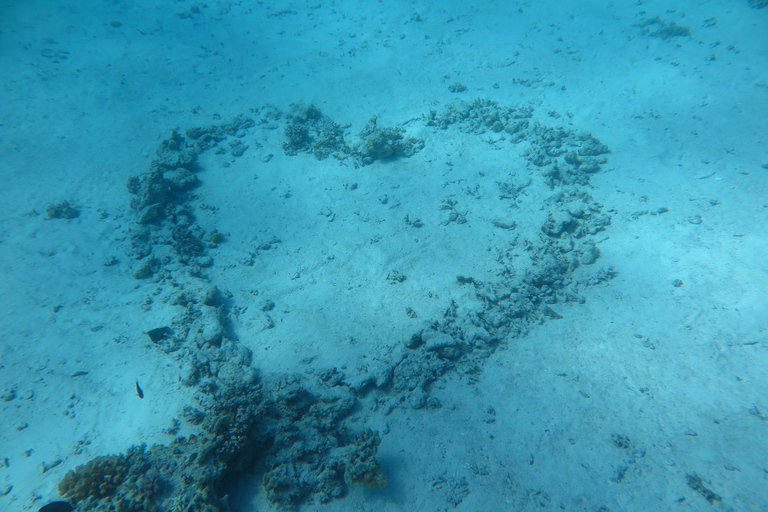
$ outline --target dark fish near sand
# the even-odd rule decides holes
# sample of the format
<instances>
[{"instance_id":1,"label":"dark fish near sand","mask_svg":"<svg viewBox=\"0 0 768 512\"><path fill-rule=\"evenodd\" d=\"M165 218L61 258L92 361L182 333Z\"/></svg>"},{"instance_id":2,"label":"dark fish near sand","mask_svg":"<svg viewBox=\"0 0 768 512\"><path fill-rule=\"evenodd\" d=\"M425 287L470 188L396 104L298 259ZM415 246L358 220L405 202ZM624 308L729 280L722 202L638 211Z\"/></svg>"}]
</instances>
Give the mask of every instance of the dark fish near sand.
<instances>
[{"instance_id":1,"label":"dark fish near sand","mask_svg":"<svg viewBox=\"0 0 768 512\"><path fill-rule=\"evenodd\" d=\"M70 504L64 501L56 501L46 505L39 509L39 512L70 512L74 509Z\"/></svg>"}]
</instances>

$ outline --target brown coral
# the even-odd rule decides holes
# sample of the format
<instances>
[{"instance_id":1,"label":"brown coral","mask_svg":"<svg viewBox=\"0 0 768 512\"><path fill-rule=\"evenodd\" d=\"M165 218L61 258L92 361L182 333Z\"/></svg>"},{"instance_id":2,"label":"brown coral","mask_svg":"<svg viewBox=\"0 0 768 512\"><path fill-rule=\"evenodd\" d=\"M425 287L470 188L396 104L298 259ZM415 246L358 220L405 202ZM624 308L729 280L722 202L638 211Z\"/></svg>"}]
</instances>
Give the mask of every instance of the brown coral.
<instances>
[{"instance_id":1,"label":"brown coral","mask_svg":"<svg viewBox=\"0 0 768 512\"><path fill-rule=\"evenodd\" d=\"M381 440L378 434L370 429L366 429L357 436L353 446L347 457L347 463L345 467L345 480L348 484L361 483L371 488L384 488L387 484L387 480L383 474L375 458Z\"/></svg>"},{"instance_id":2,"label":"brown coral","mask_svg":"<svg viewBox=\"0 0 768 512\"><path fill-rule=\"evenodd\" d=\"M123 454L98 457L83 465L79 466L66 474L58 486L59 493L64 497L75 503L86 500L91 497L98 499L110 496L122 483L128 473L128 465Z\"/></svg>"}]
</instances>

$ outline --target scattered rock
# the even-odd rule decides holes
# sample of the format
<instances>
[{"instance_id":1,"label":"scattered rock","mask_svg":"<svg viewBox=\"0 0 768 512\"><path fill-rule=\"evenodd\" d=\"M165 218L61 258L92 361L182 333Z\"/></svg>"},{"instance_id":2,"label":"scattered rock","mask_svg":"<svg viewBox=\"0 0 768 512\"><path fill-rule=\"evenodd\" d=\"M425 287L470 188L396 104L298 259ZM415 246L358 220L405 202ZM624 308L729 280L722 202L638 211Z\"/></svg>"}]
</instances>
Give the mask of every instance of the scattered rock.
<instances>
[{"instance_id":1,"label":"scattered rock","mask_svg":"<svg viewBox=\"0 0 768 512\"><path fill-rule=\"evenodd\" d=\"M70 219L77 218L81 211L70 205L68 201L65 200L60 203L53 205L46 206L46 214L48 219Z\"/></svg>"}]
</instances>

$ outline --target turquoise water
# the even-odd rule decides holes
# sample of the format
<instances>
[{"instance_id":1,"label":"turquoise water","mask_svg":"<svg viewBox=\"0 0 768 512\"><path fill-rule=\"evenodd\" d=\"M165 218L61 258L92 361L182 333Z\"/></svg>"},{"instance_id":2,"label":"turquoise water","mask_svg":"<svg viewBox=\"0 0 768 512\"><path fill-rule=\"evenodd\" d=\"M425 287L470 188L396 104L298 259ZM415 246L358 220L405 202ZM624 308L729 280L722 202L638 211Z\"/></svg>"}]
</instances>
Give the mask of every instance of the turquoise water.
<instances>
[{"instance_id":1,"label":"turquoise water","mask_svg":"<svg viewBox=\"0 0 768 512\"><path fill-rule=\"evenodd\" d=\"M0 330L0 509L14 510L206 510L762 510L768 508L768 443L766 265L768 54L768 9L759 2L451 2L57 2L39 1L0 4L0 177Z\"/></svg>"}]
</instances>

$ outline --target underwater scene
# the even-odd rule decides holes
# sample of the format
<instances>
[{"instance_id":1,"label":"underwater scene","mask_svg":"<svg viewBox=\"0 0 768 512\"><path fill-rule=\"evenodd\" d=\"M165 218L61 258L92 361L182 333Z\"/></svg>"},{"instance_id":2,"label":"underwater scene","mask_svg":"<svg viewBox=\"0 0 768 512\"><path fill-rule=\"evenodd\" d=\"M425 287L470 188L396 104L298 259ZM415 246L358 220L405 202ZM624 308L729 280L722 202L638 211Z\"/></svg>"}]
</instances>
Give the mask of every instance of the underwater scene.
<instances>
[{"instance_id":1,"label":"underwater scene","mask_svg":"<svg viewBox=\"0 0 768 512\"><path fill-rule=\"evenodd\" d=\"M207 0L27 0L0 3L0 510L9 512L191 512L768 511L768 0L499 1Z\"/></svg>"}]
</instances>

